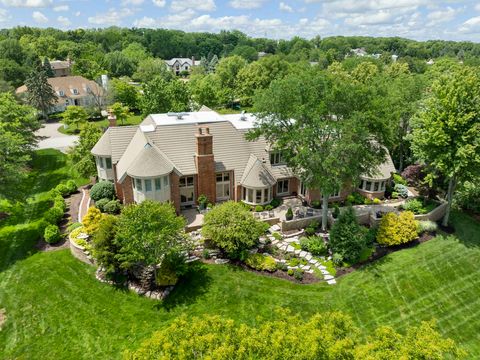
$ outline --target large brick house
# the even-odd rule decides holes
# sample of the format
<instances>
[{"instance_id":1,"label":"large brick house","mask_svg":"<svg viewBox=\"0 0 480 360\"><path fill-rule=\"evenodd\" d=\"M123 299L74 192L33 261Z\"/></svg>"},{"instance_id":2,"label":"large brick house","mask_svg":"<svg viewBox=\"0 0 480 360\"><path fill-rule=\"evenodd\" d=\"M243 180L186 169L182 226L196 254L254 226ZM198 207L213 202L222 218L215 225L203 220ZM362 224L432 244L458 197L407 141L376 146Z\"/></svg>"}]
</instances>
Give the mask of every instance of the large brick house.
<instances>
[{"instance_id":1,"label":"large brick house","mask_svg":"<svg viewBox=\"0 0 480 360\"><path fill-rule=\"evenodd\" d=\"M246 132L253 127L255 120L253 115L245 114L221 115L209 109L203 111L186 113L155 114L147 116L139 126L109 127L91 151L96 156L98 179L113 181L119 198L125 203L141 202L146 199L161 201L171 201L178 210L196 205L198 195L205 194L211 203L229 200L242 201L252 205L266 205L275 197L298 195L309 201L322 199L319 191L307 189L284 163L280 152L272 151L264 139L250 142L245 139ZM386 184L395 170L389 154L386 160L373 177L363 177L361 187L357 190L369 197L383 197ZM346 187L330 197L330 201L337 201L347 196L352 191L352 187Z\"/></svg>"}]
</instances>

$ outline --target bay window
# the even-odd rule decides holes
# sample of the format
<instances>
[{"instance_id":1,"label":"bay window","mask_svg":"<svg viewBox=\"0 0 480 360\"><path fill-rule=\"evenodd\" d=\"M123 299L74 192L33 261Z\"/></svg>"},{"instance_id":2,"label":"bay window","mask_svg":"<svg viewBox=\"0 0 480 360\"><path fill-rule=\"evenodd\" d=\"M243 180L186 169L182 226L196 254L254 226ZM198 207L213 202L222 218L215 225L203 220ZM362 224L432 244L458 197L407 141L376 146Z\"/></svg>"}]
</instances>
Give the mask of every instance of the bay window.
<instances>
[{"instance_id":1,"label":"bay window","mask_svg":"<svg viewBox=\"0 0 480 360\"><path fill-rule=\"evenodd\" d=\"M254 205L263 205L269 203L272 199L272 189L271 187L260 189L254 189L242 187L242 200L246 203Z\"/></svg>"},{"instance_id":2,"label":"bay window","mask_svg":"<svg viewBox=\"0 0 480 360\"><path fill-rule=\"evenodd\" d=\"M170 187L163 184L168 184L168 175L160 177L152 178L141 179L143 178L132 178L132 183L134 199L135 203L140 203L146 199L153 200L161 202L165 202L171 200L170 193Z\"/></svg>"}]
</instances>

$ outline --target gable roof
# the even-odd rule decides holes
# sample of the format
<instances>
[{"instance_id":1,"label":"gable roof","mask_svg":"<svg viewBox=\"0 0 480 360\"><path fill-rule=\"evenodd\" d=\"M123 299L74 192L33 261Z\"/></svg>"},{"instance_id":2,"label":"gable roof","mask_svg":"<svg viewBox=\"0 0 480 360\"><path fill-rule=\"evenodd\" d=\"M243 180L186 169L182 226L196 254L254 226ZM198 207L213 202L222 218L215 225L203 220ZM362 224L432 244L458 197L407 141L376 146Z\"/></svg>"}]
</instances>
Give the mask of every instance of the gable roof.
<instances>
[{"instance_id":1,"label":"gable roof","mask_svg":"<svg viewBox=\"0 0 480 360\"><path fill-rule=\"evenodd\" d=\"M87 96L93 94L98 95L103 92L103 88L99 86L96 82L87 79L81 76L67 76L63 77L58 77L48 78L48 82L59 98L63 97L78 98ZM20 94L24 93L28 91L26 84L16 89L16 93Z\"/></svg>"},{"instance_id":2,"label":"gable roof","mask_svg":"<svg viewBox=\"0 0 480 360\"><path fill-rule=\"evenodd\" d=\"M173 171L174 167L172 163L159 151L153 146L147 143L140 151L127 170L126 173L132 177L145 178L157 177L166 175Z\"/></svg>"},{"instance_id":3,"label":"gable roof","mask_svg":"<svg viewBox=\"0 0 480 360\"><path fill-rule=\"evenodd\" d=\"M234 184L243 184L249 187L259 188L283 178L287 178L295 176L292 170L285 165L271 165L268 144L262 136L255 141L247 141L245 134L254 126L256 119L254 115L248 114L221 115L204 107L203 112L175 114L154 114L147 116L139 126L122 126L109 128L92 150L93 154L101 156L112 155L112 163L117 164L117 178L121 182L127 174L137 177L154 177L174 170L179 176L197 174L196 161L196 135L200 124L204 127L208 126L210 133L213 137L213 150L216 172L229 171L234 171ZM385 163L378 168L378 176L390 177L390 172L395 170L389 154ZM153 148L149 150L144 150L147 144Z\"/></svg>"},{"instance_id":4,"label":"gable roof","mask_svg":"<svg viewBox=\"0 0 480 360\"><path fill-rule=\"evenodd\" d=\"M240 184L246 187L260 189L267 187L272 186L276 183L275 179L263 162L258 159L255 155L251 154L240 181Z\"/></svg>"}]
</instances>

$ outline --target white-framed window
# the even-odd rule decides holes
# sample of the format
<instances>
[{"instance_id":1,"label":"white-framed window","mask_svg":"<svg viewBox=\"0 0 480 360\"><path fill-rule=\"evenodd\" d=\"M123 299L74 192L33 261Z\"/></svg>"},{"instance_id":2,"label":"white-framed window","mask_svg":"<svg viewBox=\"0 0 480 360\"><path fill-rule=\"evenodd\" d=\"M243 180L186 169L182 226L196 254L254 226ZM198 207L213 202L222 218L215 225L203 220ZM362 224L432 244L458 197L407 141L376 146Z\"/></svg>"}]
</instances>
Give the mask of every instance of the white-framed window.
<instances>
[{"instance_id":1,"label":"white-framed window","mask_svg":"<svg viewBox=\"0 0 480 360\"><path fill-rule=\"evenodd\" d=\"M300 195L305 196L306 196L307 189L304 183L302 182L300 182Z\"/></svg>"},{"instance_id":2,"label":"white-framed window","mask_svg":"<svg viewBox=\"0 0 480 360\"><path fill-rule=\"evenodd\" d=\"M289 194L289 180L287 179L282 179L284 180L279 180L277 183L277 194L280 195L284 195Z\"/></svg>"},{"instance_id":3,"label":"white-framed window","mask_svg":"<svg viewBox=\"0 0 480 360\"><path fill-rule=\"evenodd\" d=\"M329 195L329 199L334 198L336 198L340 196L340 189L335 190L332 194ZM323 199L323 194L321 194L321 198Z\"/></svg>"},{"instance_id":4,"label":"white-framed window","mask_svg":"<svg viewBox=\"0 0 480 360\"><path fill-rule=\"evenodd\" d=\"M194 204L195 198L194 181L194 177L192 176L184 176L186 177L181 177L179 180L180 196L180 200L181 204L185 206Z\"/></svg>"},{"instance_id":5,"label":"white-framed window","mask_svg":"<svg viewBox=\"0 0 480 360\"><path fill-rule=\"evenodd\" d=\"M112 169L112 163L111 158L105 158L106 164L106 168L108 169Z\"/></svg>"},{"instance_id":6,"label":"white-framed window","mask_svg":"<svg viewBox=\"0 0 480 360\"><path fill-rule=\"evenodd\" d=\"M72 91L74 95L78 95L79 94L78 89L74 88Z\"/></svg>"},{"instance_id":7,"label":"white-framed window","mask_svg":"<svg viewBox=\"0 0 480 360\"><path fill-rule=\"evenodd\" d=\"M63 97L65 94L63 90L60 90L59 92L59 96Z\"/></svg>"},{"instance_id":8,"label":"white-framed window","mask_svg":"<svg viewBox=\"0 0 480 360\"><path fill-rule=\"evenodd\" d=\"M270 154L270 161L271 165L278 165L285 164L285 160L281 152L282 151L271 151Z\"/></svg>"},{"instance_id":9,"label":"white-framed window","mask_svg":"<svg viewBox=\"0 0 480 360\"><path fill-rule=\"evenodd\" d=\"M254 189L242 187L242 197L243 201L249 204L255 205L260 204L258 205L263 205L269 203L272 199L272 188L256 189Z\"/></svg>"},{"instance_id":10,"label":"white-framed window","mask_svg":"<svg viewBox=\"0 0 480 360\"><path fill-rule=\"evenodd\" d=\"M145 186L145 191L147 192L151 192L152 190L152 180L150 179L146 179L144 180Z\"/></svg>"},{"instance_id":11,"label":"white-framed window","mask_svg":"<svg viewBox=\"0 0 480 360\"><path fill-rule=\"evenodd\" d=\"M217 173L216 176L216 196L217 200L226 200L230 198L230 173L226 172L222 172L224 173Z\"/></svg>"},{"instance_id":12,"label":"white-framed window","mask_svg":"<svg viewBox=\"0 0 480 360\"><path fill-rule=\"evenodd\" d=\"M386 187L386 180L374 181L366 180L362 180L359 186L359 189L368 192L380 192L385 191Z\"/></svg>"},{"instance_id":13,"label":"white-framed window","mask_svg":"<svg viewBox=\"0 0 480 360\"><path fill-rule=\"evenodd\" d=\"M162 177L142 179L140 178L132 178L132 185L134 192L134 199L136 203L140 203L147 199L163 202L170 200L170 186L163 186L164 181L162 178L168 177L168 175Z\"/></svg>"}]
</instances>

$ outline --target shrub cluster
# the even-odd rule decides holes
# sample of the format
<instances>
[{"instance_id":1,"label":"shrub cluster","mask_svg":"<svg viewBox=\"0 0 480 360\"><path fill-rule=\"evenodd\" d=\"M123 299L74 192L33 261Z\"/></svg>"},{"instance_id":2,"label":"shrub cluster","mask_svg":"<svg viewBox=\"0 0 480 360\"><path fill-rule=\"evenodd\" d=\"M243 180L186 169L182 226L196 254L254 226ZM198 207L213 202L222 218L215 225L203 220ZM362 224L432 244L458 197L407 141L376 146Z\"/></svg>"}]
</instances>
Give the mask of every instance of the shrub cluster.
<instances>
[{"instance_id":1,"label":"shrub cluster","mask_svg":"<svg viewBox=\"0 0 480 360\"><path fill-rule=\"evenodd\" d=\"M423 214L427 213L427 209L424 207L423 202L418 199L410 199L405 202L402 206L404 210L413 212L415 214Z\"/></svg>"},{"instance_id":2,"label":"shrub cluster","mask_svg":"<svg viewBox=\"0 0 480 360\"><path fill-rule=\"evenodd\" d=\"M351 193L353 194L348 195L345 201L346 205L362 205L365 203L366 197L357 192Z\"/></svg>"},{"instance_id":3,"label":"shrub cluster","mask_svg":"<svg viewBox=\"0 0 480 360\"><path fill-rule=\"evenodd\" d=\"M205 238L210 240L227 254L228 257L236 259L242 257L245 250L249 249L256 245L260 236L263 235L268 228L268 224L256 219L239 203L233 201L229 201L215 207L204 216L204 225L202 229L202 233Z\"/></svg>"},{"instance_id":4,"label":"shrub cluster","mask_svg":"<svg viewBox=\"0 0 480 360\"><path fill-rule=\"evenodd\" d=\"M61 236L59 227L56 225L50 224L45 228L44 233L44 238L47 243L52 244L59 242L61 240Z\"/></svg>"},{"instance_id":5,"label":"shrub cluster","mask_svg":"<svg viewBox=\"0 0 480 360\"><path fill-rule=\"evenodd\" d=\"M83 217L82 222L82 223L84 227L84 231L89 235L94 235L98 229L100 224L100 222L104 216L102 214L99 209L98 209L94 207L90 207L87 212L87 214Z\"/></svg>"},{"instance_id":6,"label":"shrub cluster","mask_svg":"<svg viewBox=\"0 0 480 360\"><path fill-rule=\"evenodd\" d=\"M267 271L272 272L276 270L276 263L273 257L257 253L253 254L249 254L245 260L246 265L247 265L252 268L259 271Z\"/></svg>"},{"instance_id":7,"label":"shrub cluster","mask_svg":"<svg viewBox=\"0 0 480 360\"><path fill-rule=\"evenodd\" d=\"M321 359L438 359L463 357L464 353L452 340L444 338L437 330L434 322L423 322L417 327L409 327L404 334L397 333L392 327L382 327L371 332L369 338L363 338L359 330L349 316L340 312L316 314L307 319L294 315L286 311L277 310L273 320L258 319L255 326L243 324L239 326L235 321L217 316L207 315L200 317L191 317L184 315L177 318L169 325L162 328L141 344L137 350L125 352L125 359L133 360L162 359L208 359L212 360L229 359L269 359L274 360L293 359L298 360Z\"/></svg>"},{"instance_id":8,"label":"shrub cluster","mask_svg":"<svg viewBox=\"0 0 480 360\"><path fill-rule=\"evenodd\" d=\"M366 229L359 225L356 215L352 207L348 207L339 217L332 227L330 234L329 246L333 252L341 257L341 259L349 262L353 262L357 261L363 249L367 246Z\"/></svg>"},{"instance_id":9,"label":"shrub cluster","mask_svg":"<svg viewBox=\"0 0 480 360\"><path fill-rule=\"evenodd\" d=\"M77 186L74 180L69 180L65 183L61 183L56 186L52 191L52 195L55 193L57 193L64 197L76 192L77 190Z\"/></svg>"},{"instance_id":10,"label":"shrub cluster","mask_svg":"<svg viewBox=\"0 0 480 360\"><path fill-rule=\"evenodd\" d=\"M407 185L407 181L399 174L394 173L393 176L393 180L395 184L396 185L400 184L405 186Z\"/></svg>"},{"instance_id":11,"label":"shrub cluster","mask_svg":"<svg viewBox=\"0 0 480 360\"><path fill-rule=\"evenodd\" d=\"M93 186L90 191L90 196L94 201L98 201L105 198L107 199L111 199L111 200L115 198L115 189L114 184L108 181L101 181L93 185Z\"/></svg>"},{"instance_id":12,"label":"shrub cluster","mask_svg":"<svg viewBox=\"0 0 480 360\"><path fill-rule=\"evenodd\" d=\"M120 212L121 208L122 207L120 201L117 199L113 200L106 198L102 198L104 199L101 199L95 203L96 206L101 212L109 214L117 214Z\"/></svg>"},{"instance_id":13,"label":"shrub cluster","mask_svg":"<svg viewBox=\"0 0 480 360\"><path fill-rule=\"evenodd\" d=\"M319 222L315 220L312 220L309 225L305 228L305 233L307 236L311 236L315 234L319 227Z\"/></svg>"},{"instance_id":14,"label":"shrub cluster","mask_svg":"<svg viewBox=\"0 0 480 360\"><path fill-rule=\"evenodd\" d=\"M392 193L392 197L394 197L394 194L396 193L398 194L397 198L399 196L403 198L407 198L408 196L408 187L402 184L395 184L394 188L394 192Z\"/></svg>"},{"instance_id":15,"label":"shrub cluster","mask_svg":"<svg viewBox=\"0 0 480 360\"><path fill-rule=\"evenodd\" d=\"M418 234L421 234L426 232L433 233L437 231L438 229L438 224L432 221L427 220L425 221L418 221L417 226L417 230Z\"/></svg>"},{"instance_id":16,"label":"shrub cluster","mask_svg":"<svg viewBox=\"0 0 480 360\"><path fill-rule=\"evenodd\" d=\"M380 244L389 246L398 245L410 242L418 238L417 228L417 224L414 218L414 214L408 210L398 215L394 213L388 213L383 216L380 223L377 234L377 242Z\"/></svg>"},{"instance_id":17,"label":"shrub cluster","mask_svg":"<svg viewBox=\"0 0 480 360\"><path fill-rule=\"evenodd\" d=\"M310 236L308 237L304 237L300 238L300 242L301 248L302 250L307 251L313 254L314 255L323 256L327 254L327 247L323 239L323 238L315 236Z\"/></svg>"}]
</instances>

